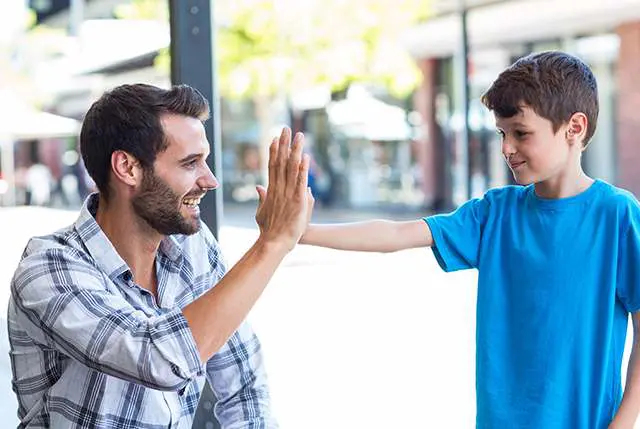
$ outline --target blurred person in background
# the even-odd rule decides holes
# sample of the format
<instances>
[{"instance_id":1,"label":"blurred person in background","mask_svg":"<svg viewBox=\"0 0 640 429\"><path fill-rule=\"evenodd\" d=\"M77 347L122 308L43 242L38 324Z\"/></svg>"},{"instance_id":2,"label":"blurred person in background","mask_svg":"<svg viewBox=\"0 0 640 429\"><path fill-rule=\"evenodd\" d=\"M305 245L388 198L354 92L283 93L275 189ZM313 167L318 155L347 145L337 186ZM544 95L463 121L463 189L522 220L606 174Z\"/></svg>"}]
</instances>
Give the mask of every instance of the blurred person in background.
<instances>
[{"instance_id":1,"label":"blurred person in background","mask_svg":"<svg viewBox=\"0 0 640 429\"><path fill-rule=\"evenodd\" d=\"M14 391L18 397L20 427L85 428L190 428L206 378L216 395L215 415L224 428L276 428L259 340L244 320L284 257L294 248L309 220L313 199L307 189L308 158L302 155L303 135L297 135L291 147L291 133L287 128L271 144L269 166L269 196L260 202L256 217L261 227L258 240L228 273L216 240L200 218L198 204L206 192L220 185L205 162L210 150L203 123L209 116L209 104L197 90L183 85L167 90L141 84L121 86L103 95L87 112L81 131L81 150L84 162L99 191L88 197L75 224L45 237L31 239L12 280L8 320Z\"/></svg>"},{"instance_id":2,"label":"blurred person in background","mask_svg":"<svg viewBox=\"0 0 640 429\"><path fill-rule=\"evenodd\" d=\"M26 171L26 204L28 205L45 206L49 204L51 196L53 179L50 168L43 164L38 162L31 165Z\"/></svg>"}]
</instances>

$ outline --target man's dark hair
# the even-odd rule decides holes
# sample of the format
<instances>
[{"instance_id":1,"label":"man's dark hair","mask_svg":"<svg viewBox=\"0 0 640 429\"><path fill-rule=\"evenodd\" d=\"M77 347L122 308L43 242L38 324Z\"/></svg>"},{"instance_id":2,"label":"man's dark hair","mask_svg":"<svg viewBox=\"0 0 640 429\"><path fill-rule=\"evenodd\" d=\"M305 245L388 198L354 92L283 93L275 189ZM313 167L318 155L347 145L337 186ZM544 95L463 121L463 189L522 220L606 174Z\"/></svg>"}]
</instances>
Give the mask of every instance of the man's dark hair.
<instances>
[{"instance_id":1,"label":"man's dark hair","mask_svg":"<svg viewBox=\"0 0 640 429\"><path fill-rule=\"evenodd\" d=\"M109 178L111 167L111 156L114 151L121 150L130 154L138 160L145 171L151 170L157 154L167 149L168 143L161 121L162 114L178 114L206 121L209 115L209 104L202 94L194 88L186 85L175 86L168 90L145 84L121 85L105 93L91 106L84 118L80 135L80 147L84 163L102 196L109 199Z\"/></svg>"},{"instance_id":2,"label":"man's dark hair","mask_svg":"<svg viewBox=\"0 0 640 429\"><path fill-rule=\"evenodd\" d=\"M551 121L554 133L576 113L583 112L589 120L583 145L587 146L595 131L599 108L597 85L594 75L585 63L576 57L560 51L548 51L528 55L518 60L501 73L481 98L482 103L499 117L510 118L519 113L522 105L526 105L534 110L536 114Z\"/></svg>"}]
</instances>

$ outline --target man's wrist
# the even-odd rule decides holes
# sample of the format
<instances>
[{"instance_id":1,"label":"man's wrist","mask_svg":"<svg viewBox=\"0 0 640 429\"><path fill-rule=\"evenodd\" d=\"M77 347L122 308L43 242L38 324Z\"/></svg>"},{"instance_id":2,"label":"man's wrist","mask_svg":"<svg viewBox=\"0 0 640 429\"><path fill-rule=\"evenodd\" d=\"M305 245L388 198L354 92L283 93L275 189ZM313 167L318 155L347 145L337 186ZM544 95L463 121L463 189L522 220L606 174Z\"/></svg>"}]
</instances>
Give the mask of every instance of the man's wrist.
<instances>
[{"instance_id":1,"label":"man's wrist","mask_svg":"<svg viewBox=\"0 0 640 429\"><path fill-rule=\"evenodd\" d=\"M291 243L291 240L280 238L275 238L267 237L262 233L256 242L256 249L262 254L270 256L278 256L283 258L292 250L296 243Z\"/></svg>"}]
</instances>

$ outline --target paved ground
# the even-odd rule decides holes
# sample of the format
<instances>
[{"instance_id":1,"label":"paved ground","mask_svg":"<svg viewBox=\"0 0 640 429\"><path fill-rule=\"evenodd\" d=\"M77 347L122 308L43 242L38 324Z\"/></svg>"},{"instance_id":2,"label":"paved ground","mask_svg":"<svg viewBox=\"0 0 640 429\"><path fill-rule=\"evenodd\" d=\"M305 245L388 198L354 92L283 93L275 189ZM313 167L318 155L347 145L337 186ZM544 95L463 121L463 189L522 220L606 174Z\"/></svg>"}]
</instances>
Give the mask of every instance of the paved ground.
<instances>
[{"instance_id":1,"label":"paved ground","mask_svg":"<svg viewBox=\"0 0 640 429\"><path fill-rule=\"evenodd\" d=\"M474 420L474 362L475 272L443 275L429 250L407 251L389 255L350 253L300 246L286 260L249 317L263 342L273 391L274 405L283 429L324 429L471 428ZM0 251L0 315L5 315L9 280L28 236L42 234L71 222L76 217L73 212L33 208L0 208L0 231L3 241ZM256 236L250 209L233 207L227 212L219 240L228 260L234 263L248 247ZM10 370L7 357L6 327L0 328L0 415L3 422L15 422L15 401L10 390ZM349 220L350 214L334 212L316 216L323 220Z\"/></svg>"},{"instance_id":2,"label":"paved ground","mask_svg":"<svg viewBox=\"0 0 640 429\"><path fill-rule=\"evenodd\" d=\"M472 428L475 414L474 387L475 272L445 274L438 269L430 250L414 250L385 255L342 252L299 246L287 259L250 315L250 319L263 342L274 398L274 405L283 429L328 429ZM0 248L0 335L0 420L3 427L14 427L16 405L10 386L10 372L4 315L10 278L28 237L45 233L72 222L75 212L34 208L0 208L0 235L3 239ZM257 235L250 207L230 206L227 210L219 238L228 261L234 263L250 245ZM321 221L344 221L385 215L380 213L351 213L343 211L319 211L315 217ZM394 214L399 218L414 217L418 214Z\"/></svg>"}]
</instances>

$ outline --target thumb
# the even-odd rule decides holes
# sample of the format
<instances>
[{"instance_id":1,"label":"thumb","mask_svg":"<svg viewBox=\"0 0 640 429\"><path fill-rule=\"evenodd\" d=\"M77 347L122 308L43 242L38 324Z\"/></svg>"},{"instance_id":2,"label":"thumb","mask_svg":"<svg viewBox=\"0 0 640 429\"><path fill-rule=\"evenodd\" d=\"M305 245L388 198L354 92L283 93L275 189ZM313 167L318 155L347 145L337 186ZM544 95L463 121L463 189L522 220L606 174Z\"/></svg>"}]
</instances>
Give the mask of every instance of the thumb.
<instances>
[{"instance_id":1,"label":"thumb","mask_svg":"<svg viewBox=\"0 0 640 429\"><path fill-rule=\"evenodd\" d=\"M307 211L308 221L309 219L310 221L313 210L315 202L315 199L313 195L310 187L308 187L307 190Z\"/></svg>"},{"instance_id":2,"label":"thumb","mask_svg":"<svg viewBox=\"0 0 640 429\"><path fill-rule=\"evenodd\" d=\"M263 186L259 185L257 185L256 188L257 194L258 192L259 201L259 205L262 205L265 199L266 195L266 190Z\"/></svg>"}]
</instances>

